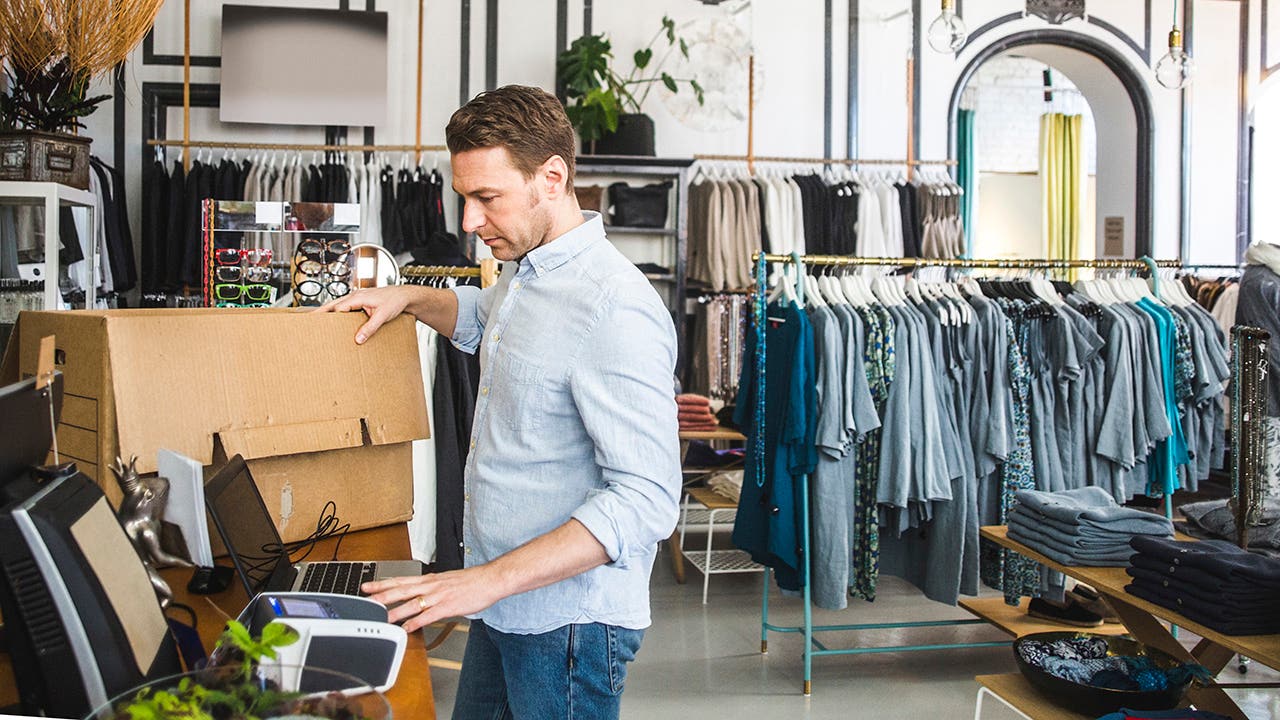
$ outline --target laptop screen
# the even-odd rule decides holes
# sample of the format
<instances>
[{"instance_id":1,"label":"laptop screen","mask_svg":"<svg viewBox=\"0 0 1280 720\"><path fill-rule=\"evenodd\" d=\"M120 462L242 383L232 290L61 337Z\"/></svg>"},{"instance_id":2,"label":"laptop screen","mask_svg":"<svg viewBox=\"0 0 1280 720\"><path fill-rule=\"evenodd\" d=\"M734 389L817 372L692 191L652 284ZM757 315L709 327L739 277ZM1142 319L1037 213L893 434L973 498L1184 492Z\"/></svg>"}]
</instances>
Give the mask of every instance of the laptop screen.
<instances>
[{"instance_id":1,"label":"laptop screen","mask_svg":"<svg viewBox=\"0 0 1280 720\"><path fill-rule=\"evenodd\" d=\"M289 559L283 548L279 535L246 464L240 455L236 455L205 486L206 505L231 557L250 598L267 588L274 574L290 568Z\"/></svg>"}]
</instances>

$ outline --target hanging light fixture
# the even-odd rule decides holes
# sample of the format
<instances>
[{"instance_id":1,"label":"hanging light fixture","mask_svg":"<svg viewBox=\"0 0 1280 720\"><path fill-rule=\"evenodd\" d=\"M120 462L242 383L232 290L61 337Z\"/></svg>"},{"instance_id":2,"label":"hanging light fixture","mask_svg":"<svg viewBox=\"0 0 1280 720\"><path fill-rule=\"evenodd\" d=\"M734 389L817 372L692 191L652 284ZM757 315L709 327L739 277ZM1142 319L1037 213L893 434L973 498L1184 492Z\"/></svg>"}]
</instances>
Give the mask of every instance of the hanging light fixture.
<instances>
[{"instance_id":1,"label":"hanging light fixture","mask_svg":"<svg viewBox=\"0 0 1280 720\"><path fill-rule=\"evenodd\" d=\"M930 25L927 32L929 45L936 51L940 53L956 53L963 47L967 38L967 29L962 19L954 11L955 0L941 0L941 13Z\"/></svg>"},{"instance_id":2,"label":"hanging light fixture","mask_svg":"<svg viewBox=\"0 0 1280 720\"><path fill-rule=\"evenodd\" d=\"M1164 87L1175 90L1184 88L1191 82L1194 71L1194 63L1190 55L1183 48L1183 35L1177 24L1177 0L1174 0L1174 23L1168 37L1168 51L1157 63L1155 67L1156 80Z\"/></svg>"}]
</instances>

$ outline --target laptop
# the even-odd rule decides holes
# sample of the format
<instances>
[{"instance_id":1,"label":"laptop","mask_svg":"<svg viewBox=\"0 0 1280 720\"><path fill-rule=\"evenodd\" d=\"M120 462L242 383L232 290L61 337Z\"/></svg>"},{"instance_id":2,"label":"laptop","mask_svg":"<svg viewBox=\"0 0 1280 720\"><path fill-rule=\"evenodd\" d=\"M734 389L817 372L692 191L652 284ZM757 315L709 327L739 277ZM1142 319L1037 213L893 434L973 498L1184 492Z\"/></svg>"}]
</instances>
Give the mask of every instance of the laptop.
<instances>
[{"instance_id":1,"label":"laptop","mask_svg":"<svg viewBox=\"0 0 1280 720\"><path fill-rule=\"evenodd\" d=\"M237 454L204 487L206 507L233 561L236 571L250 598L261 592L316 592L363 596L359 586L364 582L398 576L414 576L422 574L422 564L416 561L336 561L292 563L258 489L243 458Z\"/></svg>"}]
</instances>

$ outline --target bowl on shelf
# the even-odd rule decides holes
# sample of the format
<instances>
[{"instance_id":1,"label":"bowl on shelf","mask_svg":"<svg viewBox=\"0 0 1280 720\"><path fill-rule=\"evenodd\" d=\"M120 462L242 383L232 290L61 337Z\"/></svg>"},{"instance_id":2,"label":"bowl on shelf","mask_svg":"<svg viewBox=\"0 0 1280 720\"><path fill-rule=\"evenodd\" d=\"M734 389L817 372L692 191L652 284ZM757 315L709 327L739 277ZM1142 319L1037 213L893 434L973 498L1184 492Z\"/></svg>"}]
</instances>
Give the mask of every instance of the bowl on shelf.
<instances>
[{"instance_id":1,"label":"bowl on shelf","mask_svg":"<svg viewBox=\"0 0 1280 720\"><path fill-rule=\"evenodd\" d=\"M1137 710L1167 710L1178 706L1191 683L1191 678L1160 690L1119 690L1079 683L1056 676L1028 662L1024 657L1022 647L1030 641L1049 642L1093 637L1106 644L1106 656L1145 656L1158 668L1167 670L1179 667L1185 664L1157 648L1147 646L1127 637L1108 636L1081 632L1062 631L1029 634L1013 641L1013 653L1021 673L1036 690L1059 706L1086 715L1096 717L1125 708Z\"/></svg>"}]
</instances>

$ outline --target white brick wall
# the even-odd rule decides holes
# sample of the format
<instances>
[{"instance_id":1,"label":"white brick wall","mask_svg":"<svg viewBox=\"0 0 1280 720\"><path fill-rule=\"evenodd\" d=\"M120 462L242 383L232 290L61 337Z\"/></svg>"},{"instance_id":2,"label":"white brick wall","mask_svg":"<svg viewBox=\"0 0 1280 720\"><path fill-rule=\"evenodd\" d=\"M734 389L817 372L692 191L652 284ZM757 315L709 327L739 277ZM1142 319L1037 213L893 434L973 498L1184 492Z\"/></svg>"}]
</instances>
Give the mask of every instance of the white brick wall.
<instances>
[{"instance_id":1,"label":"white brick wall","mask_svg":"<svg viewBox=\"0 0 1280 720\"><path fill-rule=\"evenodd\" d=\"M1052 83L1055 88L1072 90L1055 93L1053 103L1046 103L1043 98L1043 71L1047 66L1036 60L1013 56L1002 56L984 63L969 82L962 101L962 107L976 110L976 127L978 166L984 172L1031 173L1039 171L1039 117L1046 112L1059 112L1083 115L1084 150L1089 173L1094 175L1096 166L1096 148L1093 118L1087 102L1065 75L1052 69Z\"/></svg>"}]
</instances>

